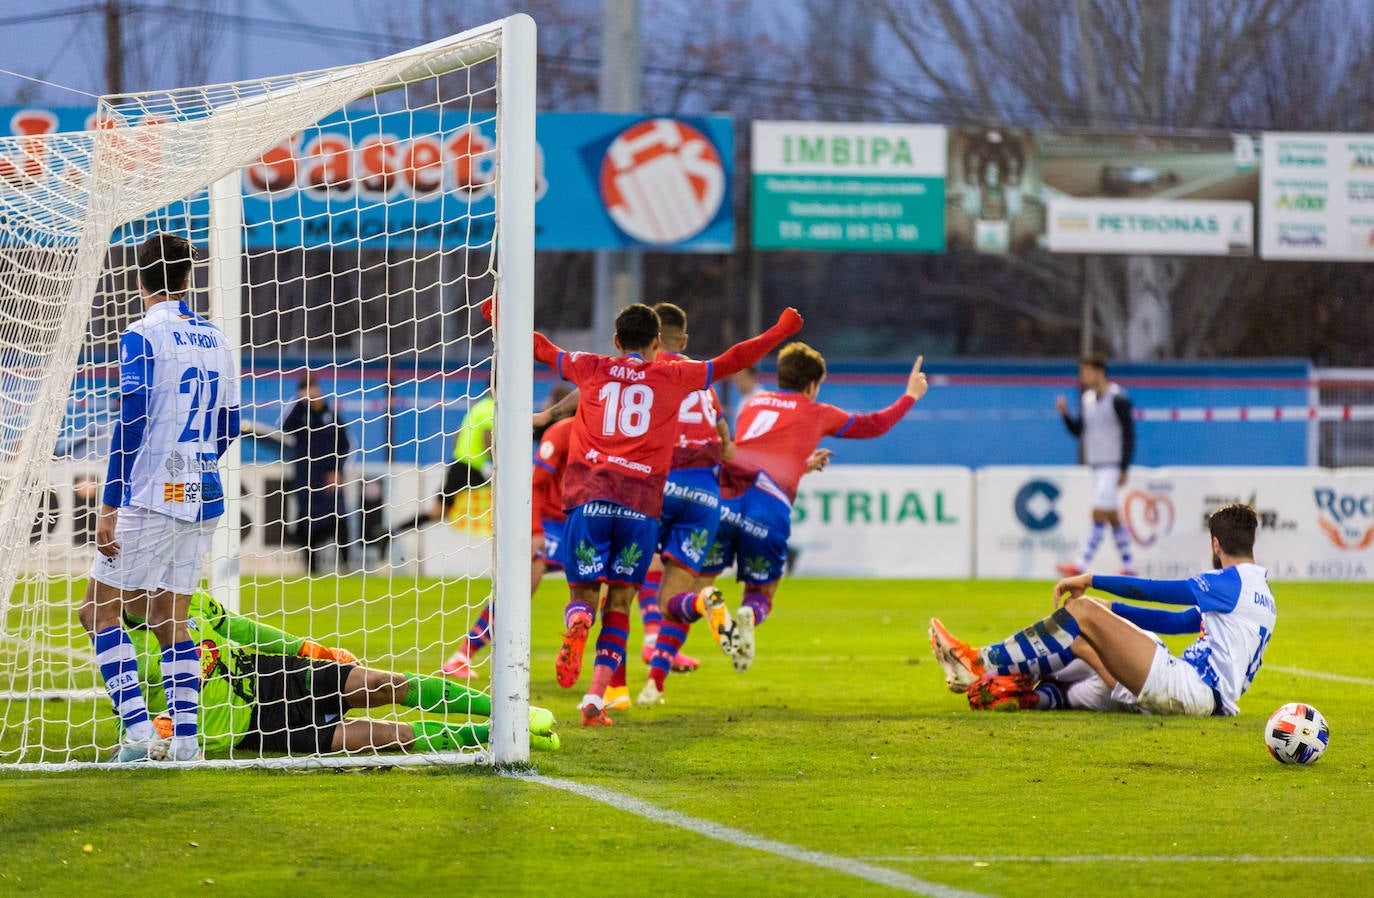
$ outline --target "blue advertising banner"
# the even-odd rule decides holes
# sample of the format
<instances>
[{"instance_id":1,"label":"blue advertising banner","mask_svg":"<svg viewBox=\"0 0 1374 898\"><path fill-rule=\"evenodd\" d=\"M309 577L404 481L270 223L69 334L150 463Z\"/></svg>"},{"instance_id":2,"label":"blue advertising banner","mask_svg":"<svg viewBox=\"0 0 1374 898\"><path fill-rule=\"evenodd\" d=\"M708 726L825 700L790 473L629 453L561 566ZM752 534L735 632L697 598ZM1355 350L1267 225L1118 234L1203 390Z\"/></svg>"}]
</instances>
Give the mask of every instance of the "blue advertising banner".
<instances>
[{"instance_id":1,"label":"blue advertising banner","mask_svg":"<svg viewBox=\"0 0 1374 898\"><path fill-rule=\"evenodd\" d=\"M473 247L489 246L495 221L495 118L489 111L437 110L383 113L349 121L347 112L335 113L243 168L244 216L248 248L395 246L395 235L422 249L465 242ZM733 250L733 126L730 117L681 118L643 115L545 113L537 118L536 248L547 250L639 249L678 252L727 252ZM90 108L9 108L0 108L0 135L34 135L92 127L94 114ZM136 240L151 227L186 227L203 232L204 203L194 201L185 208L163 210L150 221L124 229L119 238Z\"/></svg>"}]
</instances>

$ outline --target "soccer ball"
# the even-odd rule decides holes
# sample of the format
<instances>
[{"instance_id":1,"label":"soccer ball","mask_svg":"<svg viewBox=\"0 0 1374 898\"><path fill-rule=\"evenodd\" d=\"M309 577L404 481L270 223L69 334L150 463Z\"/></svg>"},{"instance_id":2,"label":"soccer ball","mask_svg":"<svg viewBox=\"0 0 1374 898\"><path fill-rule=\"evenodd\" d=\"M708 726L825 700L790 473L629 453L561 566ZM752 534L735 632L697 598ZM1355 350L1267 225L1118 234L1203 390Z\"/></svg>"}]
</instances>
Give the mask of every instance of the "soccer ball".
<instances>
[{"instance_id":1,"label":"soccer ball","mask_svg":"<svg viewBox=\"0 0 1374 898\"><path fill-rule=\"evenodd\" d=\"M1286 764L1311 764L1318 760L1327 748L1329 736L1329 728L1323 716L1312 706L1301 703L1288 703L1279 708L1268 720L1265 730L1265 743L1272 756L1280 762Z\"/></svg>"}]
</instances>

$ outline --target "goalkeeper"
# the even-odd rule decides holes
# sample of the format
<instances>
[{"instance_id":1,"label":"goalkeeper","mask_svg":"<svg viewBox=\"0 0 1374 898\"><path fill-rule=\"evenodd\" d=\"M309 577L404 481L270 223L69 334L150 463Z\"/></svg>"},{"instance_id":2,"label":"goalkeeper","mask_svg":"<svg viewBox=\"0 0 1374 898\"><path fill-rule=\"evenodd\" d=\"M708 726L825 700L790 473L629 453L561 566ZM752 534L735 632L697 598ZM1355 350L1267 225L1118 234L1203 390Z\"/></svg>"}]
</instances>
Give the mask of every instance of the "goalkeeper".
<instances>
[{"instance_id":1,"label":"goalkeeper","mask_svg":"<svg viewBox=\"0 0 1374 898\"><path fill-rule=\"evenodd\" d=\"M485 694L435 676L393 673L364 667L347 650L329 648L227 610L205 590L198 590L191 599L189 627L199 651L202 684L199 714L203 749L239 757L267 752L300 755L372 751L451 752L486 744L490 729L487 723L451 724L434 720L392 721L344 717L349 710L397 705L439 714L490 716L491 700ZM159 647L145 620L135 616L144 609L126 607L125 622L137 652L137 663L144 682L158 683ZM530 707L531 748L554 750L560 745L551 711ZM167 706L161 688L149 688L148 707L155 714ZM154 721L160 731L170 722L163 716Z\"/></svg>"}]
</instances>

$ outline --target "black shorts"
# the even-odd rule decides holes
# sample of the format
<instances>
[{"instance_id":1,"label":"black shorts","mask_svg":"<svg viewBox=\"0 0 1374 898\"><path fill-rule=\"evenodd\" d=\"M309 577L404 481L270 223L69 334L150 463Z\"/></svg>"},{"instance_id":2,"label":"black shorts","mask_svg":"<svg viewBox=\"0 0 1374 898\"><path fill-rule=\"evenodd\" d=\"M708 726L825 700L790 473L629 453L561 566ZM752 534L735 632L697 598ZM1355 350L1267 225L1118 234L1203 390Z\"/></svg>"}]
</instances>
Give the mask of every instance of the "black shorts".
<instances>
[{"instance_id":1,"label":"black shorts","mask_svg":"<svg viewBox=\"0 0 1374 898\"><path fill-rule=\"evenodd\" d=\"M247 660L254 681L256 698L248 734L238 743L237 748L247 751L289 753L295 755L328 753L332 751L333 736L350 706L343 694L346 681L355 665L311 660L293 656L273 655L250 655Z\"/></svg>"},{"instance_id":2,"label":"black shorts","mask_svg":"<svg viewBox=\"0 0 1374 898\"><path fill-rule=\"evenodd\" d=\"M473 467L464 461L453 461L447 466L442 490L443 507L446 513L451 509L458 495L463 489L484 486L490 482L490 478L479 469Z\"/></svg>"}]
</instances>

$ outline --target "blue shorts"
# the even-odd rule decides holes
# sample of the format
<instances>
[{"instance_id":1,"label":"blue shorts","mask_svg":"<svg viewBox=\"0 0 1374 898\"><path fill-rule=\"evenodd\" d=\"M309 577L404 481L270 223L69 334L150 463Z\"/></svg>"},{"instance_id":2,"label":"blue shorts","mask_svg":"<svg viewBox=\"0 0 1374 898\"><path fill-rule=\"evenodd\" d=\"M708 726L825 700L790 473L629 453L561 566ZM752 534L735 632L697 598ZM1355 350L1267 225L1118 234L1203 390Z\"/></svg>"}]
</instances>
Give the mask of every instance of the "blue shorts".
<instances>
[{"instance_id":1,"label":"blue shorts","mask_svg":"<svg viewBox=\"0 0 1374 898\"><path fill-rule=\"evenodd\" d=\"M535 560L542 560L552 569L560 569L565 566L559 555L560 549L564 539L565 522L541 519L541 524L544 534L544 549L535 555Z\"/></svg>"},{"instance_id":2,"label":"blue shorts","mask_svg":"<svg viewBox=\"0 0 1374 898\"><path fill-rule=\"evenodd\" d=\"M617 503L606 501L591 501L570 510L565 524L559 558L563 564L570 587L587 586L600 582L638 586L643 583L657 544L659 522L642 513Z\"/></svg>"},{"instance_id":3,"label":"blue shorts","mask_svg":"<svg viewBox=\"0 0 1374 898\"><path fill-rule=\"evenodd\" d=\"M695 574L700 573L715 538L720 519L719 482L714 468L691 468L671 472L665 486L659 547L665 559L670 559Z\"/></svg>"},{"instance_id":4,"label":"blue shorts","mask_svg":"<svg viewBox=\"0 0 1374 898\"><path fill-rule=\"evenodd\" d=\"M791 505L780 496L754 485L738 498L721 501L722 514L717 539L710 552L702 573L718 573L733 560L736 566L736 579L748 585L762 585L780 580L785 570L791 521Z\"/></svg>"}]
</instances>

